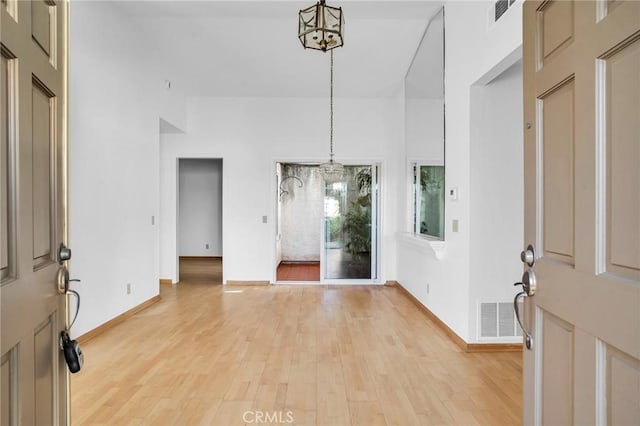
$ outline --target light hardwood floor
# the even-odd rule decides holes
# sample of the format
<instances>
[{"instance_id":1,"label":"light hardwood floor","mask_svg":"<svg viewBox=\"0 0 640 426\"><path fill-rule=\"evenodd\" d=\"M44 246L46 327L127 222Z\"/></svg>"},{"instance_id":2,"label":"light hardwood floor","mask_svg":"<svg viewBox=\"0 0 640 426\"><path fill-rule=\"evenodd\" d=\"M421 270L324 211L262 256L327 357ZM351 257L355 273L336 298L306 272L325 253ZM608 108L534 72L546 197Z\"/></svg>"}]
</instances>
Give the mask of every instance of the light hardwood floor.
<instances>
[{"instance_id":1,"label":"light hardwood floor","mask_svg":"<svg viewBox=\"0 0 640 426\"><path fill-rule=\"evenodd\" d=\"M184 280L179 286L161 286L162 300L151 307L84 345L85 363L82 372L72 377L72 424L79 425L149 424L208 425L263 424L256 422L256 416L267 415L291 424L354 425L464 424L511 425L521 424L521 353L463 353L395 287L266 286L225 288L197 275L192 282Z\"/></svg>"},{"instance_id":2,"label":"light hardwood floor","mask_svg":"<svg viewBox=\"0 0 640 426\"><path fill-rule=\"evenodd\" d=\"M222 284L222 268L223 266L221 257L180 257L179 260L180 282L195 283Z\"/></svg>"}]
</instances>

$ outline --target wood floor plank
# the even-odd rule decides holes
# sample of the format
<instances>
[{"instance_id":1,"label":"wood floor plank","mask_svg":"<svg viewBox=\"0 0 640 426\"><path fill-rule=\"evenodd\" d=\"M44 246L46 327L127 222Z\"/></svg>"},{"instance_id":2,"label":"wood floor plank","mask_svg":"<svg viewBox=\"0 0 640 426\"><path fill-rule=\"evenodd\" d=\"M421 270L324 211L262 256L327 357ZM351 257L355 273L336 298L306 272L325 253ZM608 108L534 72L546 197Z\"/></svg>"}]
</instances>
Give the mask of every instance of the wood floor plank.
<instances>
[{"instance_id":1,"label":"wood floor plank","mask_svg":"<svg viewBox=\"0 0 640 426\"><path fill-rule=\"evenodd\" d=\"M291 415L294 425L512 425L521 423L521 386L522 362L520 353L464 353L400 291L393 287L333 286L284 286L234 287L234 292L226 292L220 281L222 267L219 259L181 259L181 284L161 287L162 300L83 345L85 364L81 373L72 376L72 425L225 425L256 424L256 415L262 416L262 424L275 424Z\"/></svg>"}]
</instances>

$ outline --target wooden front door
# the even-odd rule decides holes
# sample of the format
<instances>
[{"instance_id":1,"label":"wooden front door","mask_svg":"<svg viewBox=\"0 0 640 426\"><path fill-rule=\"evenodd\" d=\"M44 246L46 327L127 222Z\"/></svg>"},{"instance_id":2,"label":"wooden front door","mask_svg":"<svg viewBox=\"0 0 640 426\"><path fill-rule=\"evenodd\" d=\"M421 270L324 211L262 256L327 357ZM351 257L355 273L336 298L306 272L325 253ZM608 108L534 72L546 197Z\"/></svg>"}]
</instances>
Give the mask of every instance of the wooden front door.
<instances>
[{"instance_id":1,"label":"wooden front door","mask_svg":"<svg viewBox=\"0 0 640 426\"><path fill-rule=\"evenodd\" d=\"M0 424L5 425L49 425L66 424L68 416L67 403L68 375L59 344L59 336L67 320L65 297L58 292L56 277L63 264L58 264L58 246L66 240L66 133L67 3L60 1L31 1L1 0L0 5L0 90L1 148L0 199L1 321Z\"/></svg>"},{"instance_id":2,"label":"wooden front door","mask_svg":"<svg viewBox=\"0 0 640 426\"><path fill-rule=\"evenodd\" d=\"M534 246L535 263L531 268L536 279L535 294L525 298L524 325L532 335L532 348L524 351L524 424L550 425L593 424L640 425L640 1L604 1L525 1L524 10L525 225L525 240Z\"/></svg>"}]
</instances>

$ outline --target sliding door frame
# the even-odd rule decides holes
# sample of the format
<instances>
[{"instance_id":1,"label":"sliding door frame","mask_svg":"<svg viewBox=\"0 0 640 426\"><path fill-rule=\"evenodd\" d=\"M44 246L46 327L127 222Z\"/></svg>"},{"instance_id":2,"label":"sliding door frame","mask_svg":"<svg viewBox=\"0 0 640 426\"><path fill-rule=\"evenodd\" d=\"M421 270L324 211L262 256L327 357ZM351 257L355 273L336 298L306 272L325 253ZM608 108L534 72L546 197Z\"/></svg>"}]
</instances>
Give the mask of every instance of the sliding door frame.
<instances>
[{"instance_id":1,"label":"sliding door frame","mask_svg":"<svg viewBox=\"0 0 640 426\"><path fill-rule=\"evenodd\" d=\"M338 160L346 166L372 166L372 186L371 190L372 202L371 270L371 279L324 279L324 273L325 259L324 210L321 215L323 219L318 225L321 237L320 281L316 282L277 281L277 265L278 223L279 219L278 204L279 191L277 173L277 165L281 163L318 165L327 160L324 158L276 158L272 160L271 171L271 204L271 209L273 220L271 221L272 283L276 284L297 285L380 285L384 284L381 274L382 256L380 244L380 235L383 235L382 222L383 178L383 162L380 158L356 159L344 159Z\"/></svg>"}]
</instances>

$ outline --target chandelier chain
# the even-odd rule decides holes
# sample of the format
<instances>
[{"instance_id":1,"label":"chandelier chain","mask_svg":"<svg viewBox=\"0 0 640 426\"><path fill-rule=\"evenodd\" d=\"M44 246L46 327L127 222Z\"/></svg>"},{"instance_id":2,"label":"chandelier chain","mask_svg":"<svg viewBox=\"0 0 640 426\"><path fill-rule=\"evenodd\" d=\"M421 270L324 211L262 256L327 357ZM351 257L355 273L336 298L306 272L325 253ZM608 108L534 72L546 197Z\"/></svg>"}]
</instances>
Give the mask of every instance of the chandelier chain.
<instances>
[{"instance_id":1,"label":"chandelier chain","mask_svg":"<svg viewBox=\"0 0 640 426\"><path fill-rule=\"evenodd\" d=\"M334 68L333 49L330 52L330 158L332 161L334 156L333 151L333 72Z\"/></svg>"}]
</instances>

